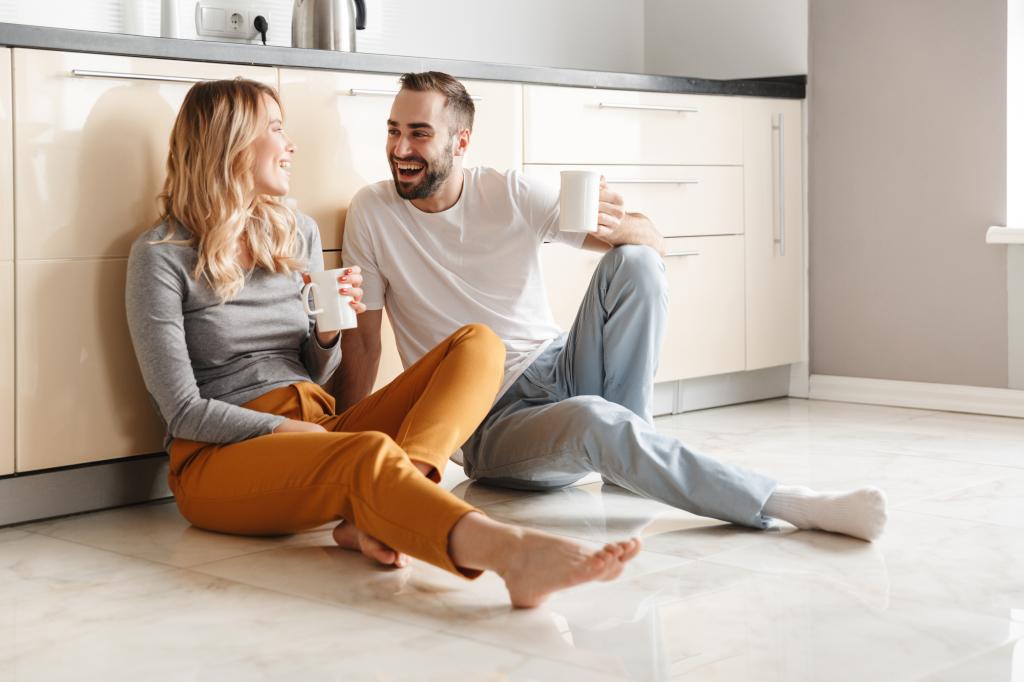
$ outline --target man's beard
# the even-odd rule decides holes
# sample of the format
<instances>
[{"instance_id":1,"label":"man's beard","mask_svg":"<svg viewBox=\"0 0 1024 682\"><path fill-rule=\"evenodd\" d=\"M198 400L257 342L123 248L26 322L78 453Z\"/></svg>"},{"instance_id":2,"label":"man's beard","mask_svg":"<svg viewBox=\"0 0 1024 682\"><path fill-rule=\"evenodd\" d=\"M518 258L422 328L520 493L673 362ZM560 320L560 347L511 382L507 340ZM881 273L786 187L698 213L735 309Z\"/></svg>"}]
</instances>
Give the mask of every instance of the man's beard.
<instances>
[{"instance_id":1,"label":"man's beard","mask_svg":"<svg viewBox=\"0 0 1024 682\"><path fill-rule=\"evenodd\" d=\"M440 186L447 180L452 171L454 154L447 151L439 156L436 163L428 163L422 159L405 159L405 161L416 161L424 164L425 170L422 178L419 183L410 187L406 184L404 189L400 175L395 165L395 159L391 158L391 169L396 189L398 193L403 199L412 200L428 198L437 191Z\"/></svg>"}]
</instances>

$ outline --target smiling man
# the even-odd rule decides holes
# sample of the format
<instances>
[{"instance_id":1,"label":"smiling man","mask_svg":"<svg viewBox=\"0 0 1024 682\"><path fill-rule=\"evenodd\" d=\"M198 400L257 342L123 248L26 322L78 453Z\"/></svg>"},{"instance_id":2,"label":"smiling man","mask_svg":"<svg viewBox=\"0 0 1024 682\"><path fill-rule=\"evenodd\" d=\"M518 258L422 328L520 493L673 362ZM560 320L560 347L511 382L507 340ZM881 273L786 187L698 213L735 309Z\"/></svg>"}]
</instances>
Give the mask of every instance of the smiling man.
<instances>
[{"instance_id":1,"label":"smiling man","mask_svg":"<svg viewBox=\"0 0 1024 682\"><path fill-rule=\"evenodd\" d=\"M605 481L694 513L759 528L769 527L777 517L802 528L818 528L871 540L882 532L886 519L885 496L875 487L827 494L778 484L769 477L693 452L677 439L656 432L650 404L667 311L667 289L661 257L662 238L645 216L625 212L622 197L601 184L599 221L594 234L559 232L558 189L514 171L462 167L472 136L474 104L462 84L447 74L431 72L404 75L387 123L387 153L394 179L363 188L349 206L343 244L344 263L362 267L365 312L358 329L343 333L343 352L348 359L329 386L341 409L369 394L378 368L382 308L388 308L403 365L410 366L454 330L468 323L486 323L506 343L505 381L488 416L463 447L465 473L477 481L516 488L542 490L569 485L590 472L599 472ZM544 242L558 242L605 252L568 335L559 329L551 316L540 268L539 249Z\"/></svg>"}]
</instances>

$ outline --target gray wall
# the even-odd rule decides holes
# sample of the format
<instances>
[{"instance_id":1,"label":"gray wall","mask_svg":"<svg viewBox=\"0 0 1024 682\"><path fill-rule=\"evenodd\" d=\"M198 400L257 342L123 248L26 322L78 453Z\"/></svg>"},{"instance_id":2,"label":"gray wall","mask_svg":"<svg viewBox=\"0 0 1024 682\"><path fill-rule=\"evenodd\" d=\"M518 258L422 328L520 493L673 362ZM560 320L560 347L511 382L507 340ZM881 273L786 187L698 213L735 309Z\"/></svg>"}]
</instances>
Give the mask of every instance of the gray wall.
<instances>
[{"instance_id":1,"label":"gray wall","mask_svg":"<svg viewBox=\"0 0 1024 682\"><path fill-rule=\"evenodd\" d=\"M651 73L725 79L800 74L807 73L807 0L644 0L644 48L646 72Z\"/></svg>"},{"instance_id":2,"label":"gray wall","mask_svg":"<svg viewBox=\"0 0 1024 682\"><path fill-rule=\"evenodd\" d=\"M811 373L995 387L1007 387L1007 308L1005 251L984 244L986 226L1006 223L1006 0L811 0L809 22L809 204Z\"/></svg>"}]
</instances>

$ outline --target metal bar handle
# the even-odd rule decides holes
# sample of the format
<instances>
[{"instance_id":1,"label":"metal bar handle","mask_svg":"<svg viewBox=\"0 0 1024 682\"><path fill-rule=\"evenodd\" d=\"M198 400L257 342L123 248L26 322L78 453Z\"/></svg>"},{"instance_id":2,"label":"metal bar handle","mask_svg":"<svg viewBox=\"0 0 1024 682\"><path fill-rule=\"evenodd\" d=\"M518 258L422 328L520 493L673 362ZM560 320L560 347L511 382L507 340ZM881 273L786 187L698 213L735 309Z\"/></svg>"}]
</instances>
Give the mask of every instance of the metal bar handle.
<instances>
[{"instance_id":1,"label":"metal bar handle","mask_svg":"<svg viewBox=\"0 0 1024 682\"><path fill-rule=\"evenodd\" d=\"M99 78L167 82L196 83L209 81L216 79L208 78L177 76L168 76L152 74L140 74L121 72L112 72L77 69L72 69L71 73L73 77L86 78Z\"/></svg>"},{"instance_id":2,"label":"metal bar handle","mask_svg":"<svg viewBox=\"0 0 1024 682\"><path fill-rule=\"evenodd\" d=\"M691 107L677 107L661 105L627 104L599 102L598 107L604 109L624 109L639 110L662 111L667 111L681 113L699 113L699 109Z\"/></svg>"},{"instance_id":3,"label":"metal bar handle","mask_svg":"<svg viewBox=\"0 0 1024 682\"><path fill-rule=\"evenodd\" d=\"M675 252L669 252L665 253L664 257L693 257L702 255L697 251L679 251Z\"/></svg>"},{"instance_id":4,"label":"metal bar handle","mask_svg":"<svg viewBox=\"0 0 1024 682\"><path fill-rule=\"evenodd\" d=\"M400 92L398 90L370 89L352 88L347 92L352 96L376 96L391 97L395 96ZM483 101L483 96L475 96L471 95L470 98L475 102Z\"/></svg>"},{"instance_id":5,"label":"metal bar handle","mask_svg":"<svg viewBox=\"0 0 1024 682\"><path fill-rule=\"evenodd\" d=\"M777 184L777 221L779 228L779 237L774 239L773 244L779 244L779 256L785 256L786 245L785 214L785 157L784 150L785 146L784 131L784 114L780 112L778 116L778 124L773 123L772 128L778 131Z\"/></svg>"},{"instance_id":6,"label":"metal bar handle","mask_svg":"<svg viewBox=\"0 0 1024 682\"><path fill-rule=\"evenodd\" d=\"M607 180L607 184L689 184L694 185L699 184L699 180L695 179L644 179L625 178L621 179L613 179Z\"/></svg>"}]
</instances>

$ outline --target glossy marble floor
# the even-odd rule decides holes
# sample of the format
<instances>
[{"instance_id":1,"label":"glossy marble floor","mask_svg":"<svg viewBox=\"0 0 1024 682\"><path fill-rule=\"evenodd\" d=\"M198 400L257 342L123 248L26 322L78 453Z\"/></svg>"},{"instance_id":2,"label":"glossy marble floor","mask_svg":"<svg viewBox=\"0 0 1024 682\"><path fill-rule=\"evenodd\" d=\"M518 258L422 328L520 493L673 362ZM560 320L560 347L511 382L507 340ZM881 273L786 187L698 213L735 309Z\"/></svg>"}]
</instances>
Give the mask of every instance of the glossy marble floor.
<instances>
[{"instance_id":1,"label":"glossy marble floor","mask_svg":"<svg viewBox=\"0 0 1024 682\"><path fill-rule=\"evenodd\" d=\"M619 581L562 592L539 610L512 611L499 581L490 575L470 584L419 563L400 571L376 570L358 555L331 548L327 529L279 540L220 536L190 528L169 503L151 504L0 530L0 680L533 680L769 680L778 681L901 680L1024 681L1024 420L785 399L660 418L659 427L716 456L765 470L787 482L827 489L873 483L887 491L892 509L887 534L875 545L815 532L744 530L687 514L595 482L548 494L525 494L472 485L451 470L444 483L492 515L594 543L640 533L646 548Z\"/></svg>"}]
</instances>

